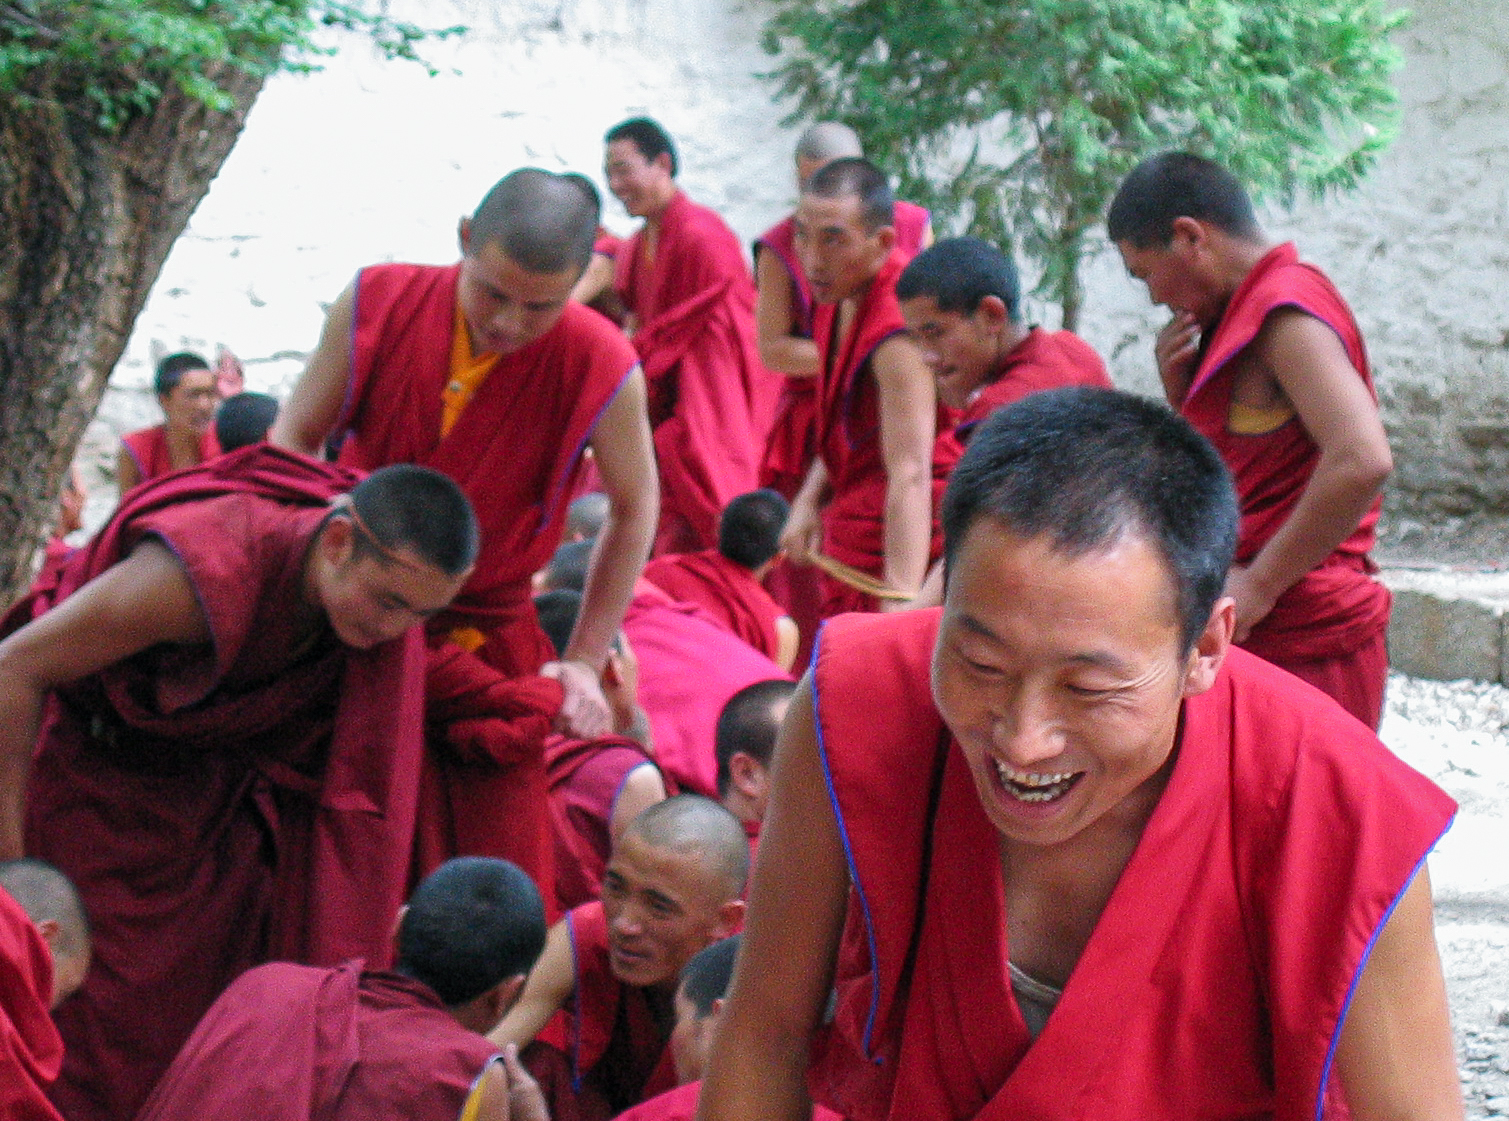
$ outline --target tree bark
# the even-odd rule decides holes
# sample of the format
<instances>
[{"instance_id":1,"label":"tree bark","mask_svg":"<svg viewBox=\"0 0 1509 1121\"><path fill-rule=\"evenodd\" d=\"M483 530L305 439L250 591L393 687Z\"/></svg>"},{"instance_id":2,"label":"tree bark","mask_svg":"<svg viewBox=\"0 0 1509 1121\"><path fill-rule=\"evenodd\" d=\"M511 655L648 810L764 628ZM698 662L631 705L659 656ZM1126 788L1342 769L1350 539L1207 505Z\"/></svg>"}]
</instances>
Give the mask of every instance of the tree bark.
<instances>
[{"instance_id":1,"label":"tree bark","mask_svg":"<svg viewBox=\"0 0 1509 1121\"><path fill-rule=\"evenodd\" d=\"M229 69L209 73L234 100L230 111L212 110L170 86L149 114L133 118L116 134L105 134L95 122L49 99L22 110L8 104L0 116L0 602L9 603L28 587L38 549L54 523L63 476L167 255L233 147L264 79Z\"/></svg>"}]
</instances>

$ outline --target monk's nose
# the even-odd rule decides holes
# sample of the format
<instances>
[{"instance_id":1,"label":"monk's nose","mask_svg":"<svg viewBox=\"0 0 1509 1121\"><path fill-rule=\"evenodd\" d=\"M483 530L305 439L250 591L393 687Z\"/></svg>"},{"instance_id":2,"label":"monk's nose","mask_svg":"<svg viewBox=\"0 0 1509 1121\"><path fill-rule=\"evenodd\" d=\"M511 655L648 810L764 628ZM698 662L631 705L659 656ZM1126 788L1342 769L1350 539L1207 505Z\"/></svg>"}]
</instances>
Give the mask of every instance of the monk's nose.
<instances>
[{"instance_id":1,"label":"monk's nose","mask_svg":"<svg viewBox=\"0 0 1509 1121\"><path fill-rule=\"evenodd\" d=\"M998 705L993 714L992 736L996 747L1011 765L1023 769L1055 757L1064 750L1064 737L1051 705L1037 691L1022 687L1015 690L1006 702Z\"/></svg>"}]
</instances>

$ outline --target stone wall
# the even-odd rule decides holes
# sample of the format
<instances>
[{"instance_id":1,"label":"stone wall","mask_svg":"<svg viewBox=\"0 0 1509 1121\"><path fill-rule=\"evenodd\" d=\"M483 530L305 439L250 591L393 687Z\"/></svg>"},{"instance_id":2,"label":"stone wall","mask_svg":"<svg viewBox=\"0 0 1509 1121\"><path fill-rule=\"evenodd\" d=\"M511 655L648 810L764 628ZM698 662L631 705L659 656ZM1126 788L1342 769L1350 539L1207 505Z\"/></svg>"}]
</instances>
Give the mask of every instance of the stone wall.
<instances>
[{"instance_id":1,"label":"stone wall","mask_svg":"<svg viewBox=\"0 0 1509 1121\"><path fill-rule=\"evenodd\" d=\"M466 23L471 34L429 52L444 72L431 79L415 66L377 61L366 47L352 43L319 74L273 79L251 115L245 134L170 258L119 369L90 444L102 451L119 431L151 420L155 411L146 389L152 339L168 347L228 345L246 359L252 387L286 390L318 333L323 309L362 263L390 259L443 261L454 257L455 222L502 172L524 163L599 173L602 130L624 116L644 111L660 118L681 142L685 188L720 210L746 240L782 214L792 201L789 154L793 137L757 73L771 65L757 45L765 7L756 0L526 0L504 5L471 0L400 0L394 11L433 24ZM1400 40L1408 61L1398 80L1407 110L1402 134L1377 172L1356 195L1268 216L1273 233L1298 239L1305 254L1330 272L1357 309L1371 348L1398 463L1389 501L1394 529L1481 513L1509 513L1509 5L1421 0ZM1118 385L1152 393L1151 338L1162 318L1107 250L1090 265L1083 332L1111 361ZM610 198L606 220L621 232L630 225Z\"/></svg>"}]
</instances>

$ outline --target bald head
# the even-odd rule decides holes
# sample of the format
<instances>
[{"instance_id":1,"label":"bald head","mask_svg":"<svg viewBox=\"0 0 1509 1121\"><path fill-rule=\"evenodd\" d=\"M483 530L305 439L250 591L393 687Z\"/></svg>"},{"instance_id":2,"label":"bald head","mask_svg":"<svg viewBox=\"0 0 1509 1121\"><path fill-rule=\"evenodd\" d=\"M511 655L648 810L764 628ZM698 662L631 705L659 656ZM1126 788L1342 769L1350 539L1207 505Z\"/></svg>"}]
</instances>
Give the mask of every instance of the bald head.
<instances>
[{"instance_id":1,"label":"bald head","mask_svg":"<svg viewBox=\"0 0 1509 1121\"><path fill-rule=\"evenodd\" d=\"M600 534L611 512L611 504L606 494L594 491L580 496L571 502L567 511L565 537L567 541L574 541L594 539Z\"/></svg>"},{"instance_id":2,"label":"bald head","mask_svg":"<svg viewBox=\"0 0 1509 1121\"><path fill-rule=\"evenodd\" d=\"M601 210L600 196L590 180L576 173L556 174L533 167L515 171L496 184L482 201L467 227L466 251L470 256L489 243L496 243L506 256L530 273L555 274L567 271L583 272L591 257Z\"/></svg>"},{"instance_id":3,"label":"bald head","mask_svg":"<svg viewBox=\"0 0 1509 1121\"><path fill-rule=\"evenodd\" d=\"M682 794L652 805L636 817L626 829L624 836L636 838L651 848L696 856L699 864L719 888L722 900L734 900L742 895L749 871L749 842L740 821L720 804L700 795Z\"/></svg>"},{"instance_id":4,"label":"bald head","mask_svg":"<svg viewBox=\"0 0 1509 1121\"><path fill-rule=\"evenodd\" d=\"M839 122L823 121L814 124L804 131L797 142L795 156L798 161L811 161L824 164L836 159L848 157L863 157L864 153L860 139L853 129Z\"/></svg>"},{"instance_id":5,"label":"bald head","mask_svg":"<svg viewBox=\"0 0 1509 1121\"><path fill-rule=\"evenodd\" d=\"M87 970L91 954L91 936L87 916L76 888L64 874L52 865L37 859L24 858L0 864L0 886L14 898L39 930L52 953L54 968L53 1008L79 987Z\"/></svg>"}]
</instances>

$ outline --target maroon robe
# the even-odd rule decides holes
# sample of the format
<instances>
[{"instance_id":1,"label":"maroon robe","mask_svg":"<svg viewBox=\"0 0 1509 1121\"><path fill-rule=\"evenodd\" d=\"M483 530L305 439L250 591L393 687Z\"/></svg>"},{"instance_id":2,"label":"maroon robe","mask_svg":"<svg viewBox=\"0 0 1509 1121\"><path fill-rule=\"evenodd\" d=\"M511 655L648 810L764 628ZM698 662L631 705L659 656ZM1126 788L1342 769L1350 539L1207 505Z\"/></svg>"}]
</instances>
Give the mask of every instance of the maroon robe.
<instances>
[{"instance_id":1,"label":"maroon robe","mask_svg":"<svg viewBox=\"0 0 1509 1121\"><path fill-rule=\"evenodd\" d=\"M252 969L234 981L205 1015L138 1117L138 1121L203 1121L214 1118L260 1121L457 1121L476 1081L499 1052L487 1039L462 1027L428 986L397 973L364 972L360 960L320 969L278 962Z\"/></svg>"},{"instance_id":2,"label":"maroon robe","mask_svg":"<svg viewBox=\"0 0 1509 1121\"><path fill-rule=\"evenodd\" d=\"M699 605L726 628L772 660L779 656L779 637L775 622L787 614L749 571L713 549L696 553L676 554L652 560L644 572L644 578L678 600Z\"/></svg>"},{"instance_id":3,"label":"maroon robe","mask_svg":"<svg viewBox=\"0 0 1509 1121\"><path fill-rule=\"evenodd\" d=\"M69 560L54 594L19 606L10 620L18 624L111 567L147 535L164 542L181 561L207 617L213 641L204 647L156 647L54 691L28 787L26 851L58 866L75 882L93 926L94 961L82 988L56 1015L68 1052L53 1098L72 1121L131 1117L194 1025L229 980L248 967L276 956L326 965L357 954L384 960L391 940L390 919L406 896L422 753L423 633L418 629L365 652L344 647L325 626L312 647L303 644L298 620L306 553L331 498L355 484L354 473L261 444L133 489L102 532Z\"/></svg>"},{"instance_id":4,"label":"maroon robe","mask_svg":"<svg viewBox=\"0 0 1509 1121\"><path fill-rule=\"evenodd\" d=\"M721 626L697 605L678 601L641 579L622 626L639 663L639 698L651 724L656 759L666 776L683 791L699 793L716 800L715 732L718 718L729 699L740 690L759 681L791 678L778 665Z\"/></svg>"},{"instance_id":5,"label":"maroon robe","mask_svg":"<svg viewBox=\"0 0 1509 1121\"><path fill-rule=\"evenodd\" d=\"M813 321L823 369L819 375L819 452L828 471L832 497L822 513L824 554L879 579L884 577L885 504L888 478L881 449L878 386L870 363L881 344L906 330L895 291L896 280L907 262L894 252L864 293L846 337L835 339L839 303L819 304ZM953 411L938 403L932 471L933 524L930 560L940 555L942 544L937 515L946 479L961 451L951 434ZM825 575L823 615L876 609L874 599Z\"/></svg>"},{"instance_id":6,"label":"maroon robe","mask_svg":"<svg viewBox=\"0 0 1509 1121\"><path fill-rule=\"evenodd\" d=\"M630 773L642 766L656 766L643 746L631 739L614 735L586 741L557 735L546 741L546 759L555 843L556 898L559 906L568 909L599 899L603 873L612 851L611 822L617 799Z\"/></svg>"},{"instance_id":7,"label":"maroon robe","mask_svg":"<svg viewBox=\"0 0 1509 1121\"><path fill-rule=\"evenodd\" d=\"M1042 1034L1032 1042L1009 982L1003 883L995 853L999 837L980 804L971 775L930 698L929 669L940 610L836 619L825 628L813 666L819 745L855 882L837 964L835 1017L816 1042L810 1080L815 1096L853 1121L1039 1118L1259 1117L1303 1121L1321 1117L1343 1015L1377 933L1453 815L1454 803L1319 692L1240 650L1232 650L1212 690L1184 701L1176 762L1168 783Z\"/></svg>"},{"instance_id":8,"label":"maroon robe","mask_svg":"<svg viewBox=\"0 0 1509 1121\"><path fill-rule=\"evenodd\" d=\"M1256 435L1231 432L1229 426L1236 358L1255 339L1269 315L1282 308L1296 308L1321 321L1337 334L1351 363L1372 394L1373 384L1361 334L1344 300L1318 268L1300 262L1292 242L1273 248L1245 277L1214 328L1202 340L1199 366L1179 411L1215 445L1232 472L1242 509L1236 564L1248 564L1292 514L1312 476L1320 453L1297 415L1271 432ZM1391 601L1389 590L1372 577L1376 570L1370 559L1382 497L1376 497L1354 531L1322 563L1281 595L1270 613L1255 626L1242 646L1316 684L1369 726L1376 728L1381 717L1387 666L1386 633Z\"/></svg>"},{"instance_id":9,"label":"maroon robe","mask_svg":"<svg viewBox=\"0 0 1509 1121\"><path fill-rule=\"evenodd\" d=\"M661 479L661 525L655 553L691 551L716 545L719 515L732 498L757 488L760 462L783 380L760 363L754 320L754 285L738 239L717 214L678 191L662 214L654 261L646 262L643 231L633 234L616 258L616 288L638 323L633 343L642 360L649 389L650 416Z\"/></svg>"},{"instance_id":10,"label":"maroon robe","mask_svg":"<svg viewBox=\"0 0 1509 1121\"><path fill-rule=\"evenodd\" d=\"M121 439L123 448L130 454L136 465L140 477L139 482L144 482L164 475L174 470L166 438L165 424L159 425L125 434ZM222 453L212 425L200 439L200 463Z\"/></svg>"},{"instance_id":11,"label":"maroon robe","mask_svg":"<svg viewBox=\"0 0 1509 1121\"><path fill-rule=\"evenodd\" d=\"M1049 332L1033 326L1025 338L1006 355L1001 367L992 380L984 384L963 410L953 433L961 444L967 443L977 426L997 410L1035 392L1059 387L1086 386L1112 388L1104 363L1094 349L1076 335L1067 331Z\"/></svg>"},{"instance_id":12,"label":"maroon robe","mask_svg":"<svg viewBox=\"0 0 1509 1121\"><path fill-rule=\"evenodd\" d=\"M60 1121L60 1116L45 1094L58 1075L63 1061L63 1043L49 1013L53 981L52 953L29 916L4 889L0 887L0 1116L9 1121Z\"/></svg>"},{"instance_id":13,"label":"maroon robe","mask_svg":"<svg viewBox=\"0 0 1509 1121\"><path fill-rule=\"evenodd\" d=\"M547 563L562 540L567 506L594 426L636 364L633 348L606 319L579 304L568 304L558 323L540 339L498 360L448 434L441 436L442 394L449 379L459 268L393 264L364 268L357 278L350 381L339 427L345 430L340 461L367 469L398 462L416 462L450 475L471 498L482 531L482 548L475 571L461 595L429 628L436 645L459 627L486 641L473 657L437 648L429 689L434 767L425 774L419 875L454 855L473 854L510 858L535 878L550 905L553 876L542 740L560 703L559 687L533 680L512 690L487 671L488 665L510 680L533 675L556 654L540 626L531 601L530 577ZM515 726L491 737L477 726L488 718L487 704L500 695L505 706L494 715ZM468 727L451 734L455 698Z\"/></svg>"},{"instance_id":14,"label":"maroon robe","mask_svg":"<svg viewBox=\"0 0 1509 1121\"><path fill-rule=\"evenodd\" d=\"M670 993L657 1003L645 989L620 982L611 971L607 920L601 903L595 901L572 910L566 919L571 937L576 983L567 1005L547 1025L525 1055L530 1068L546 1090L552 1121L605 1121L627 1108L675 1087L674 1057L668 1044L674 1021Z\"/></svg>"}]
</instances>

